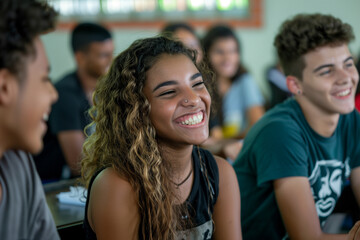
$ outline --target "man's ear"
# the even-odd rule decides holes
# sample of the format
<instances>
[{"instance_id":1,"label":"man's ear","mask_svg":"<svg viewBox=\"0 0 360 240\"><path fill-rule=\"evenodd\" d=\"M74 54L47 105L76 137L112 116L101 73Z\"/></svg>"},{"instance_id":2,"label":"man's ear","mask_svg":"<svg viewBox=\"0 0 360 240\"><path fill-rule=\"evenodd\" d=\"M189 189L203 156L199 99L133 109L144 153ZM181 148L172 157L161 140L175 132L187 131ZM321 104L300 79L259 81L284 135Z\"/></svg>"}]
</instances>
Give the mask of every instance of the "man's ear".
<instances>
[{"instance_id":1,"label":"man's ear","mask_svg":"<svg viewBox=\"0 0 360 240\"><path fill-rule=\"evenodd\" d=\"M286 83L289 90L292 94L297 95L301 95L303 91L302 90L302 86L301 82L297 77L290 75L286 77Z\"/></svg>"},{"instance_id":2,"label":"man's ear","mask_svg":"<svg viewBox=\"0 0 360 240\"><path fill-rule=\"evenodd\" d=\"M16 97L17 91L18 86L17 85L18 83L15 76L6 69L4 69L6 68L0 69L0 105L6 105L10 104L13 98Z\"/></svg>"}]
</instances>

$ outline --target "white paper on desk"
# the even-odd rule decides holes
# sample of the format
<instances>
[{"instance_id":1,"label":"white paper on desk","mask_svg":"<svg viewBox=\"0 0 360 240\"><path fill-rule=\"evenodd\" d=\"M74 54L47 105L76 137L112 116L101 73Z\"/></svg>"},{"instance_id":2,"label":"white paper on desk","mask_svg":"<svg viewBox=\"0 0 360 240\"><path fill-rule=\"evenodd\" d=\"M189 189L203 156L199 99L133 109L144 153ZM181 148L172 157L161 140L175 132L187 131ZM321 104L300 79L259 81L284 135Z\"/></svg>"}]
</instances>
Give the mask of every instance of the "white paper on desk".
<instances>
[{"instance_id":1,"label":"white paper on desk","mask_svg":"<svg viewBox=\"0 0 360 240\"><path fill-rule=\"evenodd\" d=\"M71 186L69 192L62 192L56 195L60 203L76 205L81 206L85 206L86 198L87 194L87 190L83 187L80 186L74 187Z\"/></svg>"}]
</instances>

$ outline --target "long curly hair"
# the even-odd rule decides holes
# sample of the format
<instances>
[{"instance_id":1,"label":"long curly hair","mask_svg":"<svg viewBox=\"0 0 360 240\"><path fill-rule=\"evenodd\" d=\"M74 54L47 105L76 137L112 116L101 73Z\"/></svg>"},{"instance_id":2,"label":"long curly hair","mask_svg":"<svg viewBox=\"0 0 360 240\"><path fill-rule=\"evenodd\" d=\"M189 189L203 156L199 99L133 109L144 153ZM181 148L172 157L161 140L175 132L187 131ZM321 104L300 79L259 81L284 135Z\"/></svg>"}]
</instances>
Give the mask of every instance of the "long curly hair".
<instances>
[{"instance_id":1,"label":"long curly hair","mask_svg":"<svg viewBox=\"0 0 360 240\"><path fill-rule=\"evenodd\" d=\"M95 125L95 132L87 138L83 147L82 176L87 187L92 176L100 169L104 167L111 167L127 180L132 186L137 195L140 215L139 239L174 239L176 230L183 228L179 219L180 209L173 204L176 197L169 178L172 171L168 163L161 156L156 137L156 131L151 122L149 116L151 107L143 92L144 85L146 78L146 72L155 64L162 54L176 55L181 54L189 57L202 74L206 86L213 80L212 73L207 70L205 65L201 66L196 65L196 52L185 48L181 43L162 36L137 40L130 47L115 58L109 71L98 83L93 97L94 105L90 111L93 122L88 126Z\"/></svg>"}]
</instances>

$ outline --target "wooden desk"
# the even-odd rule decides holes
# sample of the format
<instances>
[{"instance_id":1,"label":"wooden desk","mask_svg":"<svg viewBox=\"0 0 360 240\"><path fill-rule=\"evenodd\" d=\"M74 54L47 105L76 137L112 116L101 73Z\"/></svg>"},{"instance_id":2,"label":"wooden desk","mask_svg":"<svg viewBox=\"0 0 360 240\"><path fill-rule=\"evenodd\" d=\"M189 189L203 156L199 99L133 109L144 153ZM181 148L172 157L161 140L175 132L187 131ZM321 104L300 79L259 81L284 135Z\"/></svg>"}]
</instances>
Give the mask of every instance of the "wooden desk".
<instances>
[{"instance_id":1,"label":"wooden desk","mask_svg":"<svg viewBox=\"0 0 360 240\"><path fill-rule=\"evenodd\" d=\"M71 179L69 180L63 180L58 182L45 184L43 184L46 197L47 203L54 219L57 228L67 225L69 225L83 221L84 218L85 206L80 206L60 203L56 197L57 193L70 191L69 187L77 185L76 179Z\"/></svg>"}]
</instances>

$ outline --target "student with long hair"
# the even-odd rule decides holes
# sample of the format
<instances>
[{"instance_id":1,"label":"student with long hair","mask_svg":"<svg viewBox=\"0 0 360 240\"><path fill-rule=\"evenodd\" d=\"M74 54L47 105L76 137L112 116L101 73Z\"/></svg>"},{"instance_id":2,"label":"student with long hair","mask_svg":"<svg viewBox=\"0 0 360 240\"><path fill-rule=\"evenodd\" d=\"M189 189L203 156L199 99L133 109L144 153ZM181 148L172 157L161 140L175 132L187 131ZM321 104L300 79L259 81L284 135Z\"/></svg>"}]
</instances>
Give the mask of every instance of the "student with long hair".
<instances>
[{"instance_id":1,"label":"student with long hair","mask_svg":"<svg viewBox=\"0 0 360 240\"><path fill-rule=\"evenodd\" d=\"M219 104L218 117L218 123L221 128L223 137L228 138L243 138L254 123L260 119L264 112L264 99L253 78L244 66L240 53L240 41L234 32L229 26L223 25L215 25L209 29L202 41L205 59L216 75L217 93L221 100L221 104Z\"/></svg>"},{"instance_id":2,"label":"student with long hair","mask_svg":"<svg viewBox=\"0 0 360 240\"><path fill-rule=\"evenodd\" d=\"M187 49L179 42L173 41L165 37L155 37L135 41L132 45L115 59L107 75L100 80L93 97L94 103L91 113L96 129L94 133L88 137L84 145L84 157L82 161L82 174L88 190L84 225L87 239L241 239L240 208L240 195L234 171L227 162L198 147L203 142L208 138L208 124L211 101L210 95L207 89L212 79L205 67L196 65L196 52Z\"/></svg>"},{"instance_id":3,"label":"student with long hair","mask_svg":"<svg viewBox=\"0 0 360 240\"><path fill-rule=\"evenodd\" d=\"M202 40L202 44L204 51L204 60L212 69L216 76L216 85L214 94L217 104L210 121L210 138L202 145L212 152L221 156L232 162L236 158L242 147L242 141L238 139L244 138L246 134L254 123L260 119L264 112L263 104L264 100L252 76L248 72L240 59L240 42L234 31L228 25L213 25L207 32Z\"/></svg>"}]
</instances>

